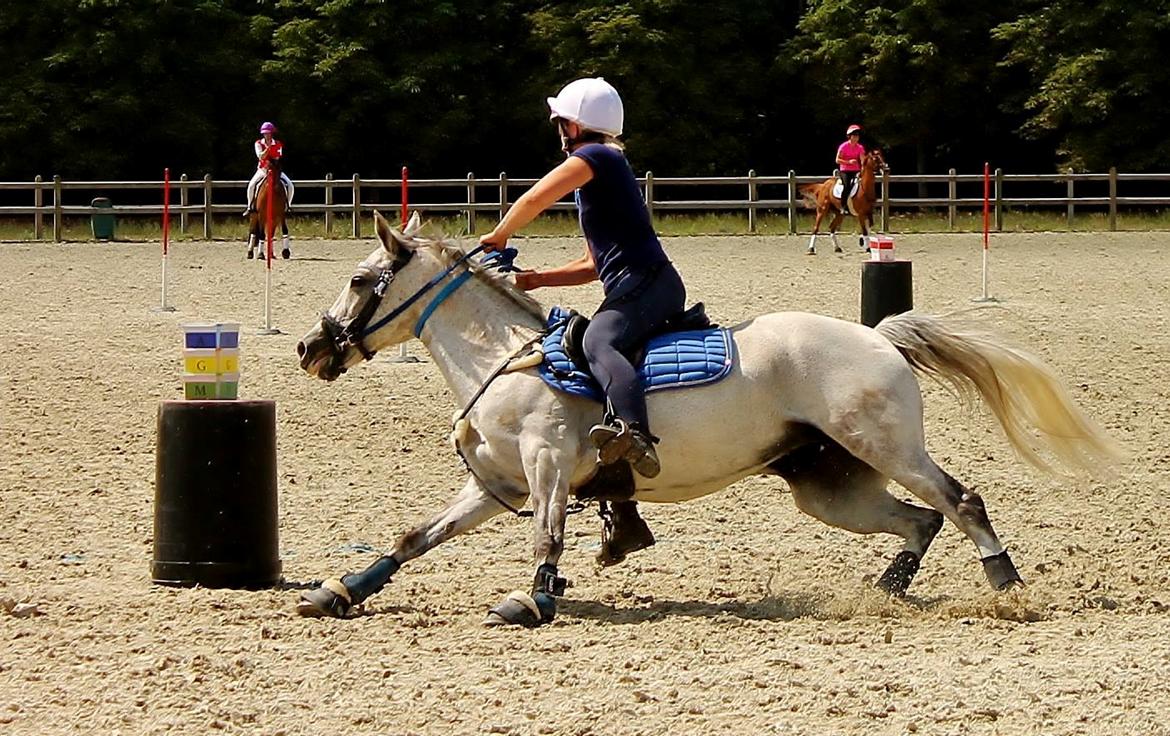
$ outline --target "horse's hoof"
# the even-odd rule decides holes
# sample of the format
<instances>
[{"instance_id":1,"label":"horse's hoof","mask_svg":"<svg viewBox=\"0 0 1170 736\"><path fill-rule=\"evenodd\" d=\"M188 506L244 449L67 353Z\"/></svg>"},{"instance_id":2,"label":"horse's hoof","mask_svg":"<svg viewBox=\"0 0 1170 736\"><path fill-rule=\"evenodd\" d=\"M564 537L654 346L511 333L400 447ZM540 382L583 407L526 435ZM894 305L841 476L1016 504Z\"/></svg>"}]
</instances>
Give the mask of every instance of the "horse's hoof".
<instances>
[{"instance_id":1,"label":"horse's hoof","mask_svg":"<svg viewBox=\"0 0 1170 736\"><path fill-rule=\"evenodd\" d=\"M536 627L551 620L551 615L547 620L542 613L540 607L532 596L522 591L513 591L499 604L491 608L483 624L490 627L501 626L522 626L528 628Z\"/></svg>"},{"instance_id":2,"label":"horse's hoof","mask_svg":"<svg viewBox=\"0 0 1170 736\"><path fill-rule=\"evenodd\" d=\"M985 574L991 587L998 591L1004 592L1019 587L1023 587L1024 583L1018 572L1007 551L1005 550L999 554L989 557L982 560Z\"/></svg>"},{"instance_id":3,"label":"horse's hoof","mask_svg":"<svg viewBox=\"0 0 1170 736\"><path fill-rule=\"evenodd\" d=\"M811 256L815 256L817 254L816 253L815 249L810 247L806 250L805 255Z\"/></svg>"},{"instance_id":4,"label":"horse's hoof","mask_svg":"<svg viewBox=\"0 0 1170 736\"><path fill-rule=\"evenodd\" d=\"M348 613L351 607L351 601L348 591L339 580L325 580L319 588L302 593L296 608L298 614L305 617L325 617L344 618Z\"/></svg>"},{"instance_id":5,"label":"horse's hoof","mask_svg":"<svg viewBox=\"0 0 1170 736\"><path fill-rule=\"evenodd\" d=\"M839 246L835 246L834 249L834 253L843 253L843 249Z\"/></svg>"},{"instance_id":6,"label":"horse's hoof","mask_svg":"<svg viewBox=\"0 0 1170 736\"><path fill-rule=\"evenodd\" d=\"M290 249L284 248L281 253L282 258L286 260L290 259L291 255Z\"/></svg>"},{"instance_id":7,"label":"horse's hoof","mask_svg":"<svg viewBox=\"0 0 1170 736\"><path fill-rule=\"evenodd\" d=\"M253 252L250 248L246 253L246 258L249 259L253 259L254 255L253 256Z\"/></svg>"}]
</instances>

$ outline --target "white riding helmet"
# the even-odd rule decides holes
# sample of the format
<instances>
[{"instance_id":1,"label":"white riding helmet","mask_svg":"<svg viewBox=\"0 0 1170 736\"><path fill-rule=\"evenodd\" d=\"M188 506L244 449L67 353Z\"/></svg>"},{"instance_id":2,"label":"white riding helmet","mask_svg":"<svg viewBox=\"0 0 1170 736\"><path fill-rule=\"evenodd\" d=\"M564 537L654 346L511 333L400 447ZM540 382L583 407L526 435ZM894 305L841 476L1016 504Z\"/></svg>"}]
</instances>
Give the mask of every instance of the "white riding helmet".
<instances>
[{"instance_id":1,"label":"white riding helmet","mask_svg":"<svg viewBox=\"0 0 1170 736\"><path fill-rule=\"evenodd\" d=\"M547 98L547 103L550 109L550 119L562 118L576 123L585 129L619 137L623 132L624 108L620 97L616 89L601 77L577 79L564 87L557 96Z\"/></svg>"}]
</instances>

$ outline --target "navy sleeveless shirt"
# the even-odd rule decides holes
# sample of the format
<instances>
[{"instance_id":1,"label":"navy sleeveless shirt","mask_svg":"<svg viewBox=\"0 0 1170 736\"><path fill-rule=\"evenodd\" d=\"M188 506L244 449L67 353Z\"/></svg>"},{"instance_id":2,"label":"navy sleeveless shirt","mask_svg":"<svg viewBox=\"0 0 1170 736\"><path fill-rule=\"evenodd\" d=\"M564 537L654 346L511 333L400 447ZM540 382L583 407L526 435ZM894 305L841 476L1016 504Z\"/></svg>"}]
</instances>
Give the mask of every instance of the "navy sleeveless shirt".
<instances>
[{"instance_id":1,"label":"navy sleeveless shirt","mask_svg":"<svg viewBox=\"0 0 1170 736\"><path fill-rule=\"evenodd\" d=\"M593 178L575 193L581 225L606 294L612 295L619 285L628 283L630 279L641 280L648 272L656 271L669 261L654 230L635 176L622 152L601 143L589 143L576 149L571 155L586 161L593 173Z\"/></svg>"}]
</instances>

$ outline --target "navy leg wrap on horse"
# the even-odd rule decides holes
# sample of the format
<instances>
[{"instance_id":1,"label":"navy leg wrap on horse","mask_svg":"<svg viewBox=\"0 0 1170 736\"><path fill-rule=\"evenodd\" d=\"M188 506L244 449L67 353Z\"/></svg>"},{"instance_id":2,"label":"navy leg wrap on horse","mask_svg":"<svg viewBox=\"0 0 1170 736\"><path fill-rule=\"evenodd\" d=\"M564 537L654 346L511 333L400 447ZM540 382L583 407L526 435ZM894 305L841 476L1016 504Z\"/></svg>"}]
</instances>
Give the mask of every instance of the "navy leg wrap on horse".
<instances>
[{"instance_id":1,"label":"navy leg wrap on horse","mask_svg":"<svg viewBox=\"0 0 1170 736\"><path fill-rule=\"evenodd\" d=\"M343 577L341 581L351 595L353 605L359 603L381 590L401 565L392 557L385 556L380 558L360 573L349 574Z\"/></svg>"}]
</instances>

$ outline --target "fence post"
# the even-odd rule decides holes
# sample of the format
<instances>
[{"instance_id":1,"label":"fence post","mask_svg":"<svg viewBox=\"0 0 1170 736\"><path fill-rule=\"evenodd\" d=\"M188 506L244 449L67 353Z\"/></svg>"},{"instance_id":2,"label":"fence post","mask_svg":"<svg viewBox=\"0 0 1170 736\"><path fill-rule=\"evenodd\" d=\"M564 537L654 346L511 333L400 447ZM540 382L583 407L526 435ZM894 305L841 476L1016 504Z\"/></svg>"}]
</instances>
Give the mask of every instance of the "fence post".
<instances>
[{"instance_id":1,"label":"fence post","mask_svg":"<svg viewBox=\"0 0 1170 736\"><path fill-rule=\"evenodd\" d=\"M648 215L653 221L654 213L654 176L651 170L647 170L645 176L644 193L644 200Z\"/></svg>"},{"instance_id":2,"label":"fence post","mask_svg":"<svg viewBox=\"0 0 1170 736\"><path fill-rule=\"evenodd\" d=\"M748 228L750 233L755 233L757 229L757 212L754 203L758 200L757 193L757 185L755 181L756 173L753 169L748 171Z\"/></svg>"},{"instance_id":3,"label":"fence post","mask_svg":"<svg viewBox=\"0 0 1170 736\"><path fill-rule=\"evenodd\" d=\"M787 200L788 230L789 234L796 234L797 230L797 201L796 197L797 189L796 175L794 170L788 171L787 192Z\"/></svg>"},{"instance_id":4,"label":"fence post","mask_svg":"<svg viewBox=\"0 0 1170 736\"><path fill-rule=\"evenodd\" d=\"M188 177L185 173L180 176L180 232L185 235L188 230L188 216L187 207L189 203L188 184Z\"/></svg>"},{"instance_id":5,"label":"fence post","mask_svg":"<svg viewBox=\"0 0 1170 736\"><path fill-rule=\"evenodd\" d=\"M62 238L62 214L61 210L62 206L61 197L62 197L61 178L59 175L54 175L53 180L54 197L53 206L53 236L55 242L60 242Z\"/></svg>"},{"instance_id":6,"label":"fence post","mask_svg":"<svg viewBox=\"0 0 1170 736\"><path fill-rule=\"evenodd\" d=\"M889 190L889 175L888 170L883 168L882 172L881 183L882 190L881 199L881 232L889 232L890 201Z\"/></svg>"},{"instance_id":7,"label":"fence post","mask_svg":"<svg viewBox=\"0 0 1170 736\"><path fill-rule=\"evenodd\" d=\"M468 235L471 236L475 234L476 230L475 192L476 188L475 178L472 171L467 174L467 202L468 206L466 219Z\"/></svg>"},{"instance_id":8,"label":"fence post","mask_svg":"<svg viewBox=\"0 0 1170 736\"><path fill-rule=\"evenodd\" d=\"M35 209L34 218L34 238L40 241L43 237L43 215L41 211L43 204L43 191L42 184L43 180L41 175L36 175L34 181L34 205Z\"/></svg>"},{"instance_id":9,"label":"fence post","mask_svg":"<svg viewBox=\"0 0 1170 736\"><path fill-rule=\"evenodd\" d=\"M995 169L995 226L997 232L1002 232L1003 226L1003 187L1004 177L1002 168Z\"/></svg>"},{"instance_id":10,"label":"fence post","mask_svg":"<svg viewBox=\"0 0 1170 736\"><path fill-rule=\"evenodd\" d=\"M955 202L957 195L956 169L951 167L948 171L948 230L954 230L956 222L957 211L957 207Z\"/></svg>"},{"instance_id":11,"label":"fence post","mask_svg":"<svg viewBox=\"0 0 1170 736\"><path fill-rule=\"evenodd\" d=\"M1116 231L1117 203L1117 172L1116 167L1110 167L1109 172L1109 227L1111 231Z\"/></svg>"},{"instance_id":12,"label":"fence post","mask_svg":"<svg viewBox=\"0 0 1170 736\"><path fill-rule=\"evenodd\" d=\"M203 240L210 240L212 237L212 179L210 174L205 174L203 182L204 213L203 222Z\"/></svg>"},{"instance_id":13,"label":"fence post","mask_svg":"<svg viewBox=\"0 0 1170 736\"><path fill-rule=\"evenodd\" d=\"M1067 171L1068 180L1067 178L1067 225L1070 231L1073 229L1074 214L1074 178L1073 180L1074 172L1070 167Z\"/></svg>"},{"instance_id":14,"label":"fence post","mask_svg":"<svg viewBox=\"0 0 1170 736\"><path fill-rule=\"evenodd\" d=\"M502 220L506 214L508 203L507 196L508 180L505 172L501 172L499 176L499 219Z\"/></svg>"},{"instance_id":15,"label":"fence post","mask_svg":"<svg viewBox=\"0 0 1170 736\"><path fill-rule=\"evenodd\" d=\"M360 179L359 175L355 173L352 178L352 237L356 239L361 237L360 232Z\"/></svg>"},{"instance_id":16,"label":"fence post","mask_svg":"<svg viewBox=\"0 0 1170 736\"><path fill-rule=\"evenodd\" d=\"M333 221L333 217L332 206L334 202L333 193L333 177L331 173L327 173L325 177L324 192L325 211L324 216L324 225L326 237L332 235Z\"/></svg>"}]
</instances>

